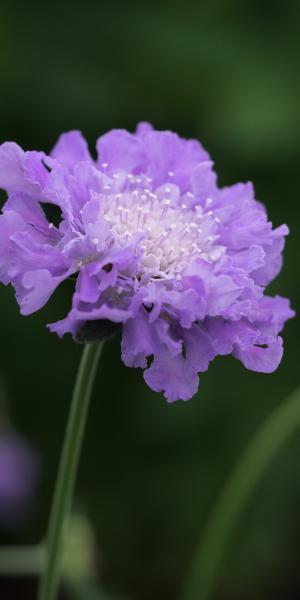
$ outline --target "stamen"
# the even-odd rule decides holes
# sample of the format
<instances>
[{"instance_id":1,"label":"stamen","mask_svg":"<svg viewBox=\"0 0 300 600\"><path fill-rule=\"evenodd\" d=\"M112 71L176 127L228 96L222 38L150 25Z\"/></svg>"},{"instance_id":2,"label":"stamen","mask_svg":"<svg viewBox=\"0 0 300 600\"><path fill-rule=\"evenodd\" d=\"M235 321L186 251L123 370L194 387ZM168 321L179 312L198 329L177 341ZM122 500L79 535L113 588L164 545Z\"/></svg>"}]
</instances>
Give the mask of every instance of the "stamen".
<instances>
[{"instance_id":1,"label":"stamen","mask_svg":"<svg viewBox=\"0 0 300 600\"><path fill-rule=\"evenodd\" d=\"M180 199L178 187L171 185L160 186L155 192L148 187L140 187L122 193L105 195L104 199L103 216L109 224L117 246L124 248L135 239L137 235L143 234L143 238L139 245L142 251L141 268L138 278L146 277L164 279L175 277L179 280L183 271L191 261L198 257L209 262L215 262L223 254L223 247L214 245L217 235L213 235L214 227L218 217L212 218L213 211L203 213L203 208L199 206L191 208L184 202L184 198L195 198L192 193L188 192ZM128 178L132 185L145 184L145 178L129 174ZM151 178L146 178L148 185L152 182Z\"/></svg>"}]
</instances>

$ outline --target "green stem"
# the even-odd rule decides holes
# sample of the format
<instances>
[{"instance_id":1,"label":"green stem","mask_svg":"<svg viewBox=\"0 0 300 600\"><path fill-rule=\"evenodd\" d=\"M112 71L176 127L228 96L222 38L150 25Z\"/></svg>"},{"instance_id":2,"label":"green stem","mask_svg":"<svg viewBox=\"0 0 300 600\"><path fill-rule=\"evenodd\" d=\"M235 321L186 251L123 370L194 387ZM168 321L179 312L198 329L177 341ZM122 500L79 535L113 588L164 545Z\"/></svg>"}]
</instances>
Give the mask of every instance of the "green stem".
<instances>
[{"instance_id":1,"label":"green stem","mask_svg":"<svg viewBox=\"0 0 300 600\"><path fill-rule=\"evenodd\" d=\"M63 544L64 529L71 505L76 476L87 415L92 389L102 345L103 344L87 344L84 349L74 389L73 397L61 457L54 494L50 517L46 549L45 567L41 581L38 597L39 600L55 600L58 592Z\"/></svg>"},{"instance_id":2,"label":"green stem","mask_svg":"<svg viewBox=\"0 0 300 600\"><path fill-rule=\"evenodd\" d=\"M300 387L295 392L269 416L257 431L243 453L228 479L210 517L201 540L196 550L189 575L187 587L183 596L184 600L209 600L215 590L222 561L242 512L252 493L272 461L286 442L300 425Z\"/></svg>"}]
</instances>

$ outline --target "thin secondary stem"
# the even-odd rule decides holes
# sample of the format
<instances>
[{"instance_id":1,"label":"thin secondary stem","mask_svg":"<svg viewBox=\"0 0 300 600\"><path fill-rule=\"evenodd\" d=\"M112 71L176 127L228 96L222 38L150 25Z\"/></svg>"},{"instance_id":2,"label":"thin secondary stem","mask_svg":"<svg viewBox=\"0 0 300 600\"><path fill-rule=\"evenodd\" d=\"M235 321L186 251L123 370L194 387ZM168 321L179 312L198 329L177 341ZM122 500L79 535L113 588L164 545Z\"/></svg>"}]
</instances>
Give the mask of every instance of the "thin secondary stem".
<instances>
[{"instance_id":1,"label":"thin secondary stem","mask_svg":"<svg viewBox=\"0 0 300 600\"><path fill-rule=\"evenodd\" d=\"M207 600L211 598L217 584L221 564L232 537L239 518L249 498L272 461L286 442L300 426L300 387L268 417L255 434L233 470L215 506L196 551L189 575L187 587L183 596L183 600Z\"/></svg>"},{"instance_id":2,"label":"thin secondary stem","mask_svg":"<svg viewBox=\"0 0 300 600\"><path fill-rule=\"evenodd\" d=\"M103 344L87 344L84 349L75 385L59 468L56 482L50 518L46 548L45 568L42 577L38 596L38 600L55 600L58 592L63 545L64 530L70 509L86 421L89 404L99 358Z\"/></svg>"},{"instance_id":3,"label":"thin secondary stem","mask_svg":"<svg viewBox=\"0 0 300 600\"><path fill-rule=\"evenodd\" d=\"M0 546L0 577L15 576L37 576L43 568L44 562L44 545L29 546Z\"/></svg>"}]
</instances>

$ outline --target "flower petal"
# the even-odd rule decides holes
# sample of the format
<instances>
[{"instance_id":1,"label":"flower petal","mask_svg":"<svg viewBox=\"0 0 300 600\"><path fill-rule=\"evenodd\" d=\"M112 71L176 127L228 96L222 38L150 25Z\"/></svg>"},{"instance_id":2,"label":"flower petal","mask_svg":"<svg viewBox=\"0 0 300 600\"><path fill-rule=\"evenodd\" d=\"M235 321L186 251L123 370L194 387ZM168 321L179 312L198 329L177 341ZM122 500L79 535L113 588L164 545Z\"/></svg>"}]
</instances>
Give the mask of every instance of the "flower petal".
<instances>
[{"instance_id":1,"label":"flower petal","mask_svg":"<svg viewBox=\"0 0 300 600\"><path fill-rule=\"evenodd\" d=\"M167 350L160 348L156 353L151 367L144 372L144 378L147 384L155 391L159 392L163 391L168 402L173 402L177 400L188 400L197 392L199 381L197 373L189 367L182 355L173 357Z\"/></svg>"},{"instance_id":2,"label":"flower petal","mask_svg":"<svg viewBox=\"0 0 300 600\"><path fill-rule=\"evenodd\" d=\"M235 357L239 359L243 363L246 368L257 372L270 373L274 372L277 368L281 361L283 353L283 345L282 338L279 336L275 342L266 347L253 346L253 347L247 350L243 350L239 348L236 348L233 353Z\"/></svg>"},{"instance_id":3,"label":"flower petal","mask_svg":"<svg viewBox=\"0 0 300 600\"><path fill-rule=\"evenodd\" d=\"M68 132L61 135L51 152L51 156L59 162L63 166L72 171L73 171L78 162L85 161L92 162L92 159L90 155L87 142L83 137L80 131L74 130L69 132Z\"/></svg>"}]
</instances>

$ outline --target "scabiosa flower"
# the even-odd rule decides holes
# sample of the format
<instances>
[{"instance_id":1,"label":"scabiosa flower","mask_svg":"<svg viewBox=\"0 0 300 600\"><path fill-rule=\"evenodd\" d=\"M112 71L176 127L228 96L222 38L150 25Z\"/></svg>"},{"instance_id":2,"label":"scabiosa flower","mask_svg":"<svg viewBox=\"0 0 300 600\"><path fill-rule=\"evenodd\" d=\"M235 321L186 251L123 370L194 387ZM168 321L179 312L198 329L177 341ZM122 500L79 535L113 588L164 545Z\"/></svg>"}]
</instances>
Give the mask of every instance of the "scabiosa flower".
<instances>
[{"instance_id":1,"label":"scabiosa flower","mask_svg":"<svg viewBox=\"0 0 300 600\"><path fill-rule=\"evenodd\" d=\"M4 143L0 149L0 186L9 193L0 220L0 280L13 285L22 314L27 315L42 308L61 281L77 274L71 310L64 319L48 327L60 336L70 332L77 341L113 328L115 323L122 327L122 357L125 365L144 368L144 379L153 390L164 392L168 401L190 398L198 389L198 373L205 371L214 357L231 353L249 369L268 373L277 368L282 356L282 339L278 335L287 319L294 316L287 300L278 296L274 298L264 295L265 288L281 269L281 254L288 229L285 224L273 230L263 205L256 201L250 182L219 189L210 156L197 141L183 139L168 131L154 131L150 125L141 123L134 134L121 130L112 130L97 141L98 161L92 160L85 141L78 131L62 134L49 157L42 152L24 152L16 143ZM47 220L48 208L59 212L59 218Z\"/></svg>"},{"instance_id":2,"label":"scabiosa flower","mask_svg":"<svg viewBox=\"0 0 300 600\"><path fill-rule=\"evenodd\" d=\"M25 518L29 511L36 492L39 472L39 462L37 456L24 438L11 428L0 426L0 526L7 528L13 528Z\"/></svg>"}]
</instances>

